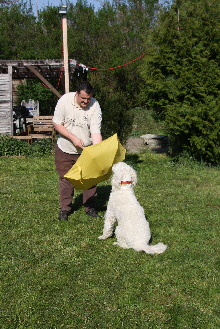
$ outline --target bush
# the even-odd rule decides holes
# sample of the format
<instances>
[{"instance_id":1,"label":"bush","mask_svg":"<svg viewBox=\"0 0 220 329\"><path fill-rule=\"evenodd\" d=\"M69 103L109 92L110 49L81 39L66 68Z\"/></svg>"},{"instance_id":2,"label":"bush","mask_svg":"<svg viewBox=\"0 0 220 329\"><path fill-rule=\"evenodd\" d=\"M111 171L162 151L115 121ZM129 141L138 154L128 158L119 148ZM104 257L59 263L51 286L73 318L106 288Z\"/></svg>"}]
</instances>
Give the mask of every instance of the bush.
<instances>
[{"instance_id":1,"label":"bush","mask_svg":"<svg viewBox=\"0 0 220 329\"><path fill-rule=\"evenodd\" d=\"M43 139L39 141L35 141L31 146L31 155L39 156L48 155L52 153L53 152L54 144L51 139L47 138L49 139Z\"/></svg>"},{"instance_id":2,"label":"bush","mask_svg":"<svg viewBox=\"0 0 220 329\"><path fill-rule=\"evenodd\" d=\"M42 83L37 80L32 79L27 81L22 85L18 85L17 88L17 92L18 98L17 105L20 105L22 100L24 100L28 101L30 99L34 99L36 102L38 99L40 108L39 109L41 115L49 115L53 114L54 110L57 100L57 98L51 90L42 85Z\"/></svg>"},{"instance_id":3,"label":"bush","mask_svg":"<svg viewBox=\"0 0 220 329\"><path fill-rule=\"evenodd\" d=\"M126 141L132 130L133 116L131 112L126 105L122 101L123 95L119 92L108 98L108 95L106 94L101 98L100 103L102 110L102 114L103 118L102 123L102 133L104 139L109 137L117 133L119 140L123 143Z\"/></svg>"},{"instance_id":4,"label":"bush","mask_svg":"<svg viewBox=\"0 0 220 329\"><path fill-rule=\"evenodd\" d=\"M25 142L13 138L9 136L0 136L0 156L23 156L29 154L30 150L30 145Z\"/></svg>"},{"instance_id":5,"label":"bush","mask_svg":"<svg viewBox=\"0 0 220 329\"><path fill-rule=\"evenodd\" d=\"M117 133L119 140L123 143L126 141L132 130L133 117L134 117L131 111L132 107L131 101L127 98L122 90L114 78L110 73L108 79L104 76L101 78L99 75L99 79L94 75L91 82L94 87L95 91L94 97L97 98L102 110L102 130L103 140ZM108 82L106 85L106 79Z\"/></svg>"},{"instance_id":6,"label":"bush","mask_svg":"<svg viewBox=\"0 0 220 329\"><path fill-rule=\"evenodd\" d=\"M142 94L147 106L155 111L159 118L165 121L169 140L172 145L172 155L176 155L185 151L198 160L215 164L220 161L220 117L219 113L220 101L219 91L220 83L220 59L219 55L220 47L219 37L220 23L216 18L220 13L219 1L215 0L211 4L204 0L194 2L190 1L182 2L175 1L169 9L162 12L149 40L155 45L148 53L143 60L142 74L145 81ZM178 29L176 27L176 15L178 9L181 14Z\"/></svg>"},{"instance_id":7,"label":"bush","mask_svg":"<svg viewBox=\"0 0 220 329\"><path fill-rule=\"evenodd\" d=\"M39 141L34 142L30 145L24 141L18 140L10 136L0 136L0 156L40 156L47 155L52 153L54 144L53 143L50 139L43 139Z\"/></svg>"},{"instance_id":8,"label":"bush","mask_svg":"<svg viewBox=\"0 0 220 329\"><path fill-rule=\"evenodd\" d=\"M166 119L168 133L170 137L171 153L174 156L184 151L188 153L196 159L202 161L209 163L217 164L220 160L220 115L219 111L220 99L211 99L211 97L207 97L207 101L204 103L198 103L197 106L191 106L184 103L180 104L174 104L167 110Z\"/></svg>"}]
</instances>

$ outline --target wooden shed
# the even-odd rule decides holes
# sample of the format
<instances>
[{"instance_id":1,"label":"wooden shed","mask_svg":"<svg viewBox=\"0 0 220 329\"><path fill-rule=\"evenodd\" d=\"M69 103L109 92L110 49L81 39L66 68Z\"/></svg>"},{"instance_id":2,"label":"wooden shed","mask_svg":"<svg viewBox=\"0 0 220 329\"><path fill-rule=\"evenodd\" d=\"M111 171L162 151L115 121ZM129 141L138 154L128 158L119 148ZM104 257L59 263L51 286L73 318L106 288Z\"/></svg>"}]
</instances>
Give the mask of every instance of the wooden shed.
<instances>
[{"instance_id":1,"label":"wooden shed","mask_svg":"<svg viewBox=\"0 0 220 329\"><path fill-rule=\"evenodd\" d=\"M13 74L10 73L6 74L0 74L0 134L8 134L12 135L13 133L13 120L12 115L13 117L12 106L12 75Z\"/></svg>"},{"instance_id":2,"label":"wooden shed","mask_svg":"<svg viewBox=\"0 0 220 329\"><path fill-rule=\"evenodd\" d=\"M14 99L13 94L13 81L21 81L27 78L37 78L41 80L45 85L53 91L58 98L62 96L48 81L47 79L60 79L61 75L64 75L64 65L63 60L38 60L34 61L28 60L0 60L0 135L6 134L13 135L13 103ZM69 60L69 72L73 74L77 65L75 60Z\"/></svg>"}]
</instances>

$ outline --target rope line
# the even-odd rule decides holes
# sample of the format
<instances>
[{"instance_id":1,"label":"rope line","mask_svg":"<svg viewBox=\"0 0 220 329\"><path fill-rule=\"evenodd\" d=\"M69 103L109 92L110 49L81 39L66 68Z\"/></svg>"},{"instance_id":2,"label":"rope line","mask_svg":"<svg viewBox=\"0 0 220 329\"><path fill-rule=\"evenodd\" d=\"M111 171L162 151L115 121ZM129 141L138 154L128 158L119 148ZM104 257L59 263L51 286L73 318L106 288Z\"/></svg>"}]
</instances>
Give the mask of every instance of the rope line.
<instances>
[{"instance_id":1,"label":"rope line","mask_svg":"<svg viewBox=\"0 0 220 329\"><path fill-rule=\"evenodd\" d=\"M95 68L90 67L86 66L84 66L82 67L90 69L95 70L111 70L126 66L127 65L128 65L137 60L143 57L147 52L144 53L138 57L122 65L110 68L105 69ZM75 63L78 64L79 66L83 66L81 64Z\"/></svg>"},{"instance_id":2,"label":"rope line","mask_svg":"<svg viewBox=\"0 0 220 329\"><path fill-rule=\"evenodd\" d=\"M135 61L143 57L147 52L144 53L138 57L126 63L125 64L110 68L104 69L98 68L94 68L80 64L76 62L76 65L83 67L84 69L99 70L105 71L110 70L116 69L122 67L123 67L130 64ZM59 85L60 85L63 72L63 67L60 73L60 76L59 76L56 89L58 89ZM47 87L47 86L42 83L43 86Z\"/></svg>"}]
</instances>

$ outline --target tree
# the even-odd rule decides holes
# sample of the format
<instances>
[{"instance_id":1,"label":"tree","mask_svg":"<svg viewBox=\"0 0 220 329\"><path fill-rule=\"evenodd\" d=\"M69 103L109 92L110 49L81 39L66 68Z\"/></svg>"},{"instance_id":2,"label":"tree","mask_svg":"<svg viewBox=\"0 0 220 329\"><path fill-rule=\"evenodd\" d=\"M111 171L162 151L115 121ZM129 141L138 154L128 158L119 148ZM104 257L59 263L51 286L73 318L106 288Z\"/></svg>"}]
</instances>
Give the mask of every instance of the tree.
<instances>
[{"instance_id":1,"label":"tree","mask_svg":"<svg viewBox=\"0 0 220 329\"><path fill-rule=\"evenodd\" d=\"M132 122L129 110L135 106L140 105L139 92L143 81L138 69L141 60L135 61L128 65L124 65L144 53L143 41L144 36L149 33L157 8L158 0L137 0L116 2L112 4L106 1L96 13L94 7L83 0L78 0L75 5L67 1L68 37L69 58L96 70L89 69L88 78L95 87L97 99L102 103L105 121L104 126L105 136L117 132L124 141L131 127ZM62 58L62 37L61 18L56 7L48 6L38 12L38 18L34 17L31 7L23 3L18 5L14 5L9 8L2 8L0 14L0 59L51 59ZM77 81L76 77L71 76L71 91L75 90ZM114 118L119 118L116 125Z\"/></svg>"},{"instance_id":2,"label":"tree","mask_svg":"<svg viewBox=\"0 0 220 329\"><path fill-rule=\"evenodd\" d=\"M38 14L38 18L36 26L36 30L34 39L35 41L35 47L36 51L35 55L35 59L58 59L62 58L62 20L61 16L58 11L58 7L54 6L48 6L42 10Z\"/></svg>"},{"instance_id":3,"label":"tree","mask_svg":"<svg viewBox=\"0 0 220 329\"><path fill-rule=\"evenodd\" d=\"M38 12L38 18L34 16L31 6L24 2L8 6L2 6L0 9L0 59L31 59L35 60L40 59L57 59L62 58L62 30L61 17L58 12L58 8L54 6L49 6Z\"/></svg>"},{"instance_id":4,"label":"tree","mask_svg":"<svg viewBox=\"0 0 220 329\"><path fill-rule=\"evenodd\" d=\"M104 135L107 137L114 132L118 132L122 141L124 141L131 130L132 120L129 110L137 105L138 96L142 80L138 68L140 62L136 61L129 65L121 66L144 53L143 40L143 35L149 31L158 1L135 1L112 4L106 2L96 14L91 6L86 6L85 3L79 0L75 6L71 5L68 10L68 16L69 54L70 58L73 58L89 67L98 68L97 70L89 70L89 78L94 86L96 91L96 95L101 104L103 111L103 123Z\"/></svg>"},{"instance_id":5,"label":"tree","mask_svg":"<svg viewBox=\"0 0 220 329\"><path fill-rule=\"evenodd\" d=\"M35 56L35 46L34 42L35 30L35 18L32 11L32 7L27 6L26 2L21 4L16 4L9 6L2 6L0 9L0 58L4 60L11 59L33 59Z\"/></svg>"},{"instance_id":6,"label":"tree","mask_svg":"<svg viewBox=\"0 0 220 329\"><path fill-rule=\"evenodd\" d=\"M17 105L21 104L22 100L26 100L27 101L30 99L38 100L39 102L39 110L41 115L52 115L54 111L55 106L57 102L57 98L50 89L46 88L38 79L31 79L29 80L25 80L25 83L17 87L18 95Z\"/></svg>"},{"instance_id":7,"label":"tree","mask_svg":"<svg viewBox=\"0 0 220 329\"><path fill-rule=\"evenodd\" d=\"M18 3L19 0L0 0L0 5L2 6L6 6L13 5L17 3Z\"/></svg>"},{"instance_id":8,"label":"tree","mask_svg":"<svg viewBox=\"0 0 220 329\"><path fill-rule=\"evenodd\" d=\"M171 153L176 154L185 150L196 158L200 160L216 163L220 160L220 96L219 92L220 80L220 8L218 0L211 1L206 0L182 1L178 0L169 8L162 10L151 36L146 43L148 50L142 69L142 76L145 81L145 85L142 91L142 97L149 108L153 108L158 118L166 121L167 130L172 144ZM153 44L153 48L148 47Z\"/></svg>"}]
</instances>

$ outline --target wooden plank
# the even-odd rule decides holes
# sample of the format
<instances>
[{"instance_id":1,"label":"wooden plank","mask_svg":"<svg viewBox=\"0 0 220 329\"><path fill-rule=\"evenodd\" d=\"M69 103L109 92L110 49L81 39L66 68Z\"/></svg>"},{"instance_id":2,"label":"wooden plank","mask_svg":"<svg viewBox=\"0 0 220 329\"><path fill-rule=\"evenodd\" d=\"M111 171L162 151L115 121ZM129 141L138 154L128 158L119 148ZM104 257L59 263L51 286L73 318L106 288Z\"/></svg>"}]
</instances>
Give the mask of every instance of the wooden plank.
<instances>
[{"instance_id":1,"label":"wooden plank","mask_svg":"<svg viewBox=\"0 0 220 329\"><path fill-rule=\"evenodd\" d=\"M13 124L12 115L13 117L12 108L12 102L10 96L10 87L11 79L10 74L0 74L0 134L7 134L11 135L13 131Z\"/></svg>"},{"instance_id":2,"label":"wooden plank","mask_svg":"<svg viewBox=\"0 0 220 329\"><path fill-rule=\"evenodd\" d=\"M9 82L9 91L10 97L9 101L10 105L10 115L11 131L11 135L13 135L13 107L12 92L12 66L10 66L12 65L8 66Z\"/></svg>"},{"instance_id":3,"label":"wooden plank","mask_svg":"<svg viewBox=\"0 0 220 329\"><path fill-rule=\"evenodd\" d=\"M41 80L49 87L50 90L51 88L51 92L52 91L60 98L62 95L47 81L35 68L31 66L27 66L27 68L31 71Z\"/></svg>"},{"instance_id":4,"label":"wooden plank","mask_svg":"<svg viewBox=\"0 0 220 329\"><path fill-rule=\"evenodd\" d=\"M0 65L6 68L7 67L11 65L12 66L19 67L23 67L28 65L45 66L49 65L52 66L63 66L63 60L59 59L54 59L50 60L0 60Z\"/></svg>"},{"instance_id":5,"label":"wooden plank","mask_svg":"<svg viewBox=\"0 0 220 329\"><path fill-rule=\"evenodd\" d=\"M33 140L34 139L41 139L45 138L49 139L53 139L53 136L42 134L32 134L28 135L31 136Z\"/></svg>"},{"instance_id":6,"label":"wooden plank","mask_svg":"<svg viewBox=\"0 0 220 329\"><path fill-rule=\"evenodd\" d=\"M16 139L23 140L27 140L29 144L32 144L32 137L30 136L10 136Z\"/></svg>"},{"instance_id":7,"label":"wooden plank","mask_svg":"<svg viewBox=\"0 0 220 329\"><path fill-rule=\"evenodd\" d=\"M29 125L28 128L28 135L32 136L32 138L40 139L45 138L51 138L53 141L55 137L55 131L54 126L52 120L53 116L34 116L33 119L33 124Z\"/></svg>"}]
</instances>

